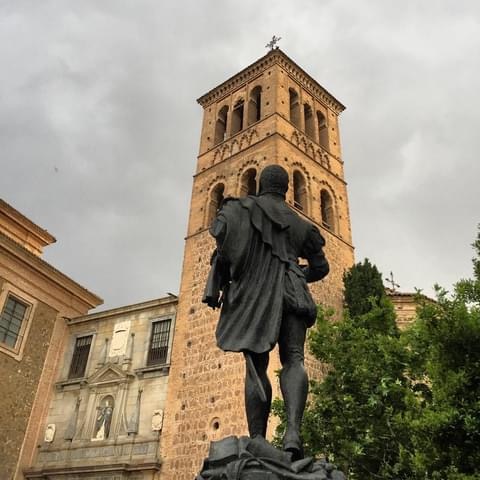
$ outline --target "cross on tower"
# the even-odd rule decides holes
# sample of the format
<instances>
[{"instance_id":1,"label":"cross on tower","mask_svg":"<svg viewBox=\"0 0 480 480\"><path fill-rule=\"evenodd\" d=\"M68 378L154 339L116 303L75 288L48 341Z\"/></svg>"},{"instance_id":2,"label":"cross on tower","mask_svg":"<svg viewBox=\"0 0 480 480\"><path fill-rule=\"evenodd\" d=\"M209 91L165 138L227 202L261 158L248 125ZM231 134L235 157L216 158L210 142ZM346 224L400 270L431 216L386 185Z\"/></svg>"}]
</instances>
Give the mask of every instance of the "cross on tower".
<instances>
[{"instance_id":1,"label":"cross on tower","mask_svg":"<svg viewBox=\"0 0 480 480\"><path fill-rule=\"evenodd\" d=\"M394 282L393 272L391 270L390 274L390 278L385 278L385 280L386 282L391 284L391 288L392 292L395 292L395 287L400 288L400 285Z\"/></svg>"},{"instance_id":2,"label":"cross on tower","mask_svg":"<svg viewBox=\"0 0 480 480\"><path fill-rule=\"evenodd\" d=\"M274 35L273 34L271 41L264 47L266 48L270 48L270 50L273 50L275 48L279 48L275 45L281 40L281 37L277 37Z\"/></svg>"}]
</instances>

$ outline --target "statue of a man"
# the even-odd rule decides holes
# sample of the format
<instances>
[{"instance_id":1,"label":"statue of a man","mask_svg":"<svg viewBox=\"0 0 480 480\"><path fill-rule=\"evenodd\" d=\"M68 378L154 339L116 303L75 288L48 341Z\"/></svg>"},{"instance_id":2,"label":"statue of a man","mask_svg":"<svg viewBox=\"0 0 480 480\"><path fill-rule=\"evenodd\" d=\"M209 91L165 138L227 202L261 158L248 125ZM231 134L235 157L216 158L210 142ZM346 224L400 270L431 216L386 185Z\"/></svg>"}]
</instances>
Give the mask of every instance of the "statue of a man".
<instances>
[{"instance_id":1,"label":"statue of a man","mask_svg":"<svg viewBox=\"0 0 480 480\"><path fill-rule=\"evenodd\" d=\"M300 428L308 391L308 380L304 365L304 346L307 328L315 323L316 307L306 283L320 280L328 274L329 266L323 252L325 242L317 227L303 219L286 204L285 195L288 189L288 174L281 166L271 164L261 172L259 195L240 198L226 198L209 231L217 243L203 301L213 308L222 306L216 333L217 345L225 351L242 352L246 360L245 401L249 433L251 437L258 435L265 437L271 404L272 389L267 374L270 352L278 342L281 364L280 385L286 408L287 426L283 442L284 450L292 452L294 460L303 456ZM299 266L298 257L306 259L309 265Z\"/></svg>"}]
</instances>

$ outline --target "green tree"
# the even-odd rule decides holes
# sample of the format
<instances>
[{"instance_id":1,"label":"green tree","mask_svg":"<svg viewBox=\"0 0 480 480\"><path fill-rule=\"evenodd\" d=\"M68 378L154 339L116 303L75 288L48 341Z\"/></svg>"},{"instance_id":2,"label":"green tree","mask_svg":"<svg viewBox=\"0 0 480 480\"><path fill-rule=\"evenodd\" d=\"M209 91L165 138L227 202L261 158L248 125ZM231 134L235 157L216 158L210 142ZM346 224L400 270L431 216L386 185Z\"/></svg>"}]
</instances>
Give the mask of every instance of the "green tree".
<instances>
[{"instance_id":1,"label":"green tree","mask_svg":"<svg viewBox=\"0 0 480 480\"><path fill-rule=\"evenodd\" d=\"M409 457L413 478L444 479L480 479L480 229L474 245L476 255L473 260L474 278L458 281L451 294L437 286L436 302L422 301L417 311L417 320L405 336L405 343L410 353L409 364L409 374L415 382L417 405L409 414L407 426L412 433L413 454Z\"/></svg>"},{"instance_id":2,"label":"green tree","mask_svg":"<svg viewBox=\"0 0 480 480\"><path fill-rule=\"evenodd\" d=\"M480 224L474 245L473 278L460 280L450 293L437 286L435 302L419 294L416 320L408 330L400 334L396 326L393 308L380 287L381 275L368 261L356 265L344 276L346 307L343 319L337 322L332 321L332 312L320 309L317 323L310 336L310 349L317 358L329 367L322 382L312 382L310 403L305 413L303 432L307 454L325 454L349 474L349 479L480 480ZM274 407L281 417L281 405L278 401Z\"/></svg>"},{"instance_id":3,"label":"green tree","mask_svg":"<svg viewBox=\"0 0 480 480\"><path fill-rule=\"evenodd\" d=\"M382 277L376 266L371 264L369 260L365 259L363 263L358 263L346 272L343 277L344 289L344 295L345 303L348 308L351 317L357 317L370 311L372 307L372 298L377 302L385 296L385 289L382 281Z\"/></svg>"},{"instance_id":4,"label":"green tree","mask_svg":"<svg viewBox=\"0 0 480 480\"><path fill-rule=\"evenodd\" d=\"M320 308L316 325L311 331L309 341L310 349L316 358L329 366L328 372L321 382L312 382L310 401L305 413L302 432L307 454L325 454L342 468L349 475L349 479L392 479L409 478L403 467L403 457L409 441L403 417L406 410L409 393L409 379L404 375L407 353L400 341L393 306L384 293L380 272L366 259L353 267L344 277L346 307L343 319L337 322L332 321L332 312Z\"/></svg>"}]
</instances>

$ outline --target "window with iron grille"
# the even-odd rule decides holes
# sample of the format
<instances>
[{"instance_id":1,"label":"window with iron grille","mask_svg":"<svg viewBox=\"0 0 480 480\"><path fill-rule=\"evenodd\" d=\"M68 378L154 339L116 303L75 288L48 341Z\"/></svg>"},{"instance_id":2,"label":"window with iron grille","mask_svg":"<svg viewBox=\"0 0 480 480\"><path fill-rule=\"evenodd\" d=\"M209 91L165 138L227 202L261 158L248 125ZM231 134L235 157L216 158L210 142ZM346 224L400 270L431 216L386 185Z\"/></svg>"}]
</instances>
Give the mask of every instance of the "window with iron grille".
<instances>
[{"instance_id":1,"label":"window with iron grille","mask_svg":"<svg viewBox=\"0 0 480 480\"><path fill-rule=\"evenodd\" d=\"M86 368L91 345L93 336L89 334L88 336L78 337L76 340L73 354L69 372L68 378L79 378L84 377Z\"/></svg>"},{"instance_id":2,"label":"window with iron grille","mask_svg":"<svg viewBox=\"0 0 480 480\"><path fill-rule=\"evenodd\" d=\"M13 296L8 295L5 305L0 318L0 343L2 343L8 347L14 349L21 334L22 324L25 318L28 307L28 305L23 303Z\"/></svg>"},{"instance_id":3,"label":"window with iron grille","mask_svg":"<svg viewBox=\"0 0 480 480\"><path fill-rule=\"evenodd\" d=\"M165 364L167 360L171 319L157 321L152 323L152 330L147 360L147 365Z\"/></svg>"}]
</instances>

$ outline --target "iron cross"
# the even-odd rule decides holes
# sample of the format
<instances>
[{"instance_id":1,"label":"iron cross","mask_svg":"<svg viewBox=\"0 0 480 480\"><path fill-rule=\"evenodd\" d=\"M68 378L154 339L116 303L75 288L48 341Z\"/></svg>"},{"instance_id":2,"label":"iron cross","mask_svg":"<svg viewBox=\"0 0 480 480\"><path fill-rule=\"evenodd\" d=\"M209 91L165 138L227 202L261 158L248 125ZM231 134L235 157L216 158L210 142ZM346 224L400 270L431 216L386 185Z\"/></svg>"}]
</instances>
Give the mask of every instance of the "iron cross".
<instances>
[{"instance_id":1,"label":"iron cross","mask_svg":"<svg viewBox=\"0 0 480 480\"><path fill-rule=\"evenodd\" d=\"M270 48L270 50L274 50L272 49L277 48L279 47L275 45L281 40L281 37L277 37L274 35L273 34L271 41L264 47L266 48Z\"/></svg>"},{"instance_id":2,"label":"iron cross","mask_svg":"<svg viewBox=\"0 0 480 480\"><path fill-rule=\"evenodd\" d=\"M396 287L399 288L400 286L399 284L395 283L393 275L393 273L391 270L390 274L390 278L385 278L385 280L386 282L391 284L391 288L392 292L394 292L396 291Z\"/></svg>"}]
</instances>

